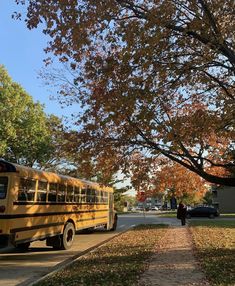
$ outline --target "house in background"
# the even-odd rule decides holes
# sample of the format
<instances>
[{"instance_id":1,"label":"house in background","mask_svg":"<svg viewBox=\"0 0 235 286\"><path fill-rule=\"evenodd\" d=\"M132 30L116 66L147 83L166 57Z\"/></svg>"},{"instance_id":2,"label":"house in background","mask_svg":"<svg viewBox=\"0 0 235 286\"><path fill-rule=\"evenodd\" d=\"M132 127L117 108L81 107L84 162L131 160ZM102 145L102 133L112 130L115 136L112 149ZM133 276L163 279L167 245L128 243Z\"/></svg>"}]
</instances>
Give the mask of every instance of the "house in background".
<instances>
[{"instance_id":1,"label":"house in background","mask_svg":"<svg viewBox=\"0 0 235 286\"><path fill-rule=\"evenodd\" d=\"M221 186L217 187L214 187L212 190L212 205L218 209L220 213L235 213L235 187Z\"/></svg>"}]
</instances>

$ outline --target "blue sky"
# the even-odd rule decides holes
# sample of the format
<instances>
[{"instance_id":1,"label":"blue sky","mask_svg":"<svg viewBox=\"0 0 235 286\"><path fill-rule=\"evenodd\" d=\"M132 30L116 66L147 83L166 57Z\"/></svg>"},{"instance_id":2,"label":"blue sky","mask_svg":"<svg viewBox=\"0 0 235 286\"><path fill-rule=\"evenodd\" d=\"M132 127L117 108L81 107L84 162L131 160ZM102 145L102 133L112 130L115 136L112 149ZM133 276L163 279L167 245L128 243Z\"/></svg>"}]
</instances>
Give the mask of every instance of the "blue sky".
<instances>
[{"instance_id":1,"label":"blue sky","mask_svg":"<svg viewBox=\"0 0 235 286\"><path fill-rule=\"evenodd\" d=\"M47 39L40 29L28 30L25 25L24 21L17 21L12 19L11 16L13 12L18 10L20 8L14 2L14 0L0 0L0 37L1 41L0 48L0 64L3 64L7 70L13 81L17 82L32 96L35 101L39 101L45 105L45 112L55 114L61 117L63 115L69 115L69 110L60 108L62 107L55 101L50 100L48 88L44 85L42 79L39 78L38 73L44 67L43 59L47 57L43 50L46 47Z\"/></svg>"}]
</instances>

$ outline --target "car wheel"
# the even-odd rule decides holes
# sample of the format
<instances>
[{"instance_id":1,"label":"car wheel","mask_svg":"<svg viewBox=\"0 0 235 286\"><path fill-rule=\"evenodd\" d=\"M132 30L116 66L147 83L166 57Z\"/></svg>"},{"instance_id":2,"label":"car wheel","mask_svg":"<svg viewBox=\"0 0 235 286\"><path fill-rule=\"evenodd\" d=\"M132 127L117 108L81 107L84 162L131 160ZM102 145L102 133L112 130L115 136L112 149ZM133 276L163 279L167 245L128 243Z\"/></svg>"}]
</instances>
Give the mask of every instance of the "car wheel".
<instances>
[{"instance_id":1,"label":"car wheel","mask_svg":"<svg viewBox=\"0 0 235 286\"><path fill-rule=\"evenodd\" d=\"M213 219L215 217L214 214L211 214L210 213L209 218Z\"/></svg>"},{"instance_id":2,"label":"car wheel","mask_svg":"<svg viewBox=\"0 0 235 286\"><path fill-rule=\"evenodd\" d=\"M190 216L192 215L188 214L187 213L186 218L190 219L192 217Z\"/></svg>"},{"instance_id":3,"label":"car wheel","mask_svg":"<svg viewBox=\"0 0 235 286\"><path fill-rule=\"evenodd\" d=\"M75 235L75 228L73 224L73 223L68 222L70 223L68 223L66 224L61 238L61 249L67 250L68 249L72 247L70 246L72 246Z\"/></svg>"}]
</instances>

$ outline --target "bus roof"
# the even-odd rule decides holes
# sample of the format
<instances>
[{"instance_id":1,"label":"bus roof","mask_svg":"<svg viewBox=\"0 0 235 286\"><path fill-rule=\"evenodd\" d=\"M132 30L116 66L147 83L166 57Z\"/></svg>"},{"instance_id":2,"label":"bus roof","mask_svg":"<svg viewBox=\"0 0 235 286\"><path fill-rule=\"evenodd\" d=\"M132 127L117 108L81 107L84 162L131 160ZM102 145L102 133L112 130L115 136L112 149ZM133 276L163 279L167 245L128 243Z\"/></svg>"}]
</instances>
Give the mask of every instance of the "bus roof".
<instances>
[{"instance_id":1,"label":"bus roof","mask_svg":"<svg viewBox=\"0 0 235 286\"><path fill-rule=\"evenodd\" d=\"M111 187L107 187L101 184L86 180L72 177L70 176L62 175L37 169L32 168L17 164L13 163L11 163L2 159L0 159L0 172L16 172L20 174L20 176L33 178L35 179L39 179L45 180L52 183L69 182L75 185L87 185L91 187L98 188L104 188L111 191L112 189Z\"/></svg>"}]
</instances>

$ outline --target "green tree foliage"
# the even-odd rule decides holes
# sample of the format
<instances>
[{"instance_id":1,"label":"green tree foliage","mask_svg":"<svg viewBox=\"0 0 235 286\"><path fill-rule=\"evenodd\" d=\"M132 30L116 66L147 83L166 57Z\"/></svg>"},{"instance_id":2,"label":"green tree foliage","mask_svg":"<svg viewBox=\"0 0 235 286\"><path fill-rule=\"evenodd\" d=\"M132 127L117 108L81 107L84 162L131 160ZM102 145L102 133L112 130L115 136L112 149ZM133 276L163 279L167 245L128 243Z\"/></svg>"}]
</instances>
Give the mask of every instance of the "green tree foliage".
<instances>
[{"instance_id":1,"label":"green tree foliage","mask_svg":"<svg viewBox=\"0 0 235 286\"><path fill-rule=\"evenodd\" d=\"M93 0L58 0L52 3L48 0L26 1L28 10L26 21L28 28L36 28L41 21L45 23L44 33L51 37L47 51L59 57L60 61L68 63L74 75L72 84L61 86L61 96L82 104L84 111L78 119L79 128L78 144L82 151L93 158L112 158L113 162L112 166L121 166L125 171L129 169L134 151L139 151L148 159L154 160L162 155L182 165L210 182L227 185L235 185L235 178L229 175L235 167L234 160L235 116L234 77L235 73L234 26L234 1L206 0L175 1L171 0L162 1L112 0L99 1Z\"/></svg>"},{"instance_id":2,"label":"green tree foliage","mask_svg":"<svg viewBox=\"0 0 235 286\"><path fill-rule=\"evenodd\" d=\"M76 159L76 154L73 149L70 149L71 145L69 140L73 131L69 130L65 127L60 118L56 116L51 114L51 115L46 116L45 121L46 127L46 131L48 135L48 139L45 154L45 159L39 164L41 168L46 169L52 171L63 173L68 175L69 172L74 168L73 163L75 157Z\"/></svg>"},{"instance_id":3,"label":"green tree foliage","mask_svg":"<svg viewBox=\"0 0 235 286\"><path fill-rule=\"evenodd\" d=\"M44 168L49 166L49 162L51 163L59 159L62 155L59 149L60 148L62 129L61 120L54 116L48 116L44 113L42 105L34 102L31 96L27 94L25 90L18 84L12 81L12 80L3 66L0 66L0 139L0 156L7 160L28 166L31 166Z\"/></svg>"}]
</instances>

